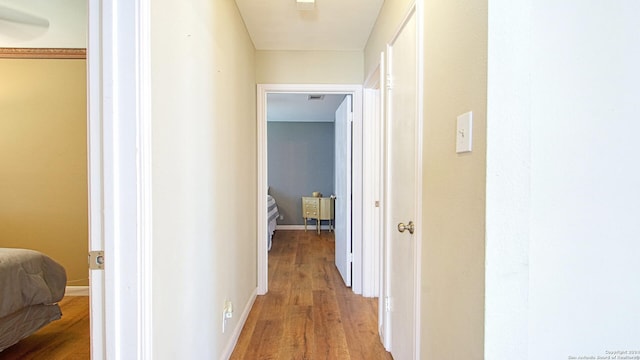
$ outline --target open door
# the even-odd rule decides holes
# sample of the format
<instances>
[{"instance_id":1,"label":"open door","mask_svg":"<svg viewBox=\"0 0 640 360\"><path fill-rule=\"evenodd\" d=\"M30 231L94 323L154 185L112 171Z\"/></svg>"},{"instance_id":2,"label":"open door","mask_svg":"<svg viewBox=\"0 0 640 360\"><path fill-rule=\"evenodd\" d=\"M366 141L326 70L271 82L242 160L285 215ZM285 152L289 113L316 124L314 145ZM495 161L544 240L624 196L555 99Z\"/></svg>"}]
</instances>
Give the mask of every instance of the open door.
<instances>
[{"instance_id":1,"label":"open door","mask_svg":"<svg viewBox=\"0 0 640 360\"><path fill-rule=\"evenodd\" d=\"M417 347L418 341L419 303L417 295L419 291L419 247L417 243L420 238L419 218L421 171L420 157L421 149L421 129L419 121L418 82L419 77L417 55L417 23L414 9L406 19L398 33L387 48L387 63L386 105L387 113L386 126L385 233L386 237L385 280L387 323L385 337L385 343L395 359L415 359L419 357Z\"/></svg>"},{"instance_id":2,"label":"open door","mask_svg":"<svg viewBox=\"0 0 640 360\"><path fill-rule=\"evenodd\" d=\"M335 182L334 186L336 198L335 203L335 263L346 285L351 286L352 274L352 238L351 227L352 189L351 184L352 172L352 121L353 117L352 106L352 99L351 95L347 95L336 111L335 124Z\"/></svg>"}]
</instances>

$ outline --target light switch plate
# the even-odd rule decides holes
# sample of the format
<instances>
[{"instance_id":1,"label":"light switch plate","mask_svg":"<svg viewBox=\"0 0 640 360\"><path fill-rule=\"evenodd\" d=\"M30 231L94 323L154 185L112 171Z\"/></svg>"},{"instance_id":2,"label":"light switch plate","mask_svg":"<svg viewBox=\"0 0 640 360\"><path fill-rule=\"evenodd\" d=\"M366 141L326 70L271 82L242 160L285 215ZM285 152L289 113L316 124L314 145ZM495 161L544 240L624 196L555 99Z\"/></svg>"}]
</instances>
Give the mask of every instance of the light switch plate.
<instances>
[{"instance_id":1,"label":"light switch plate","mask_svg":"<svg viewBox=\"0 0 640 360\"><path fill-rule=\"evenodd\" d=\"M459 115L457 118L456 143L456 153L472 152L472 111Z\"/></svg>"}]
</instances>

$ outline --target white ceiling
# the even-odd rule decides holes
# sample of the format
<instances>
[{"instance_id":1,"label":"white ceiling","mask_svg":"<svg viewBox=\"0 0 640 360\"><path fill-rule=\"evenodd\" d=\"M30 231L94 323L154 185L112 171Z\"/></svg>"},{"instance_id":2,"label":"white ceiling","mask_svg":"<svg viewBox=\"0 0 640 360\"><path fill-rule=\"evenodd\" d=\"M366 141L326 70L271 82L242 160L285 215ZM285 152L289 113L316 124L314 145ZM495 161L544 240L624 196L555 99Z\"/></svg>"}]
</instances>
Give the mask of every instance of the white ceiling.
<instances>
[{"instance_id":1,"label":"white ceiling","mask_svg":"<svg viewBox=\"0 0 640 360\"><path fill-rule=\"evenodd\" d=\"M235 0L250 36L257 50L363 50L376 20L384 0L315 0L314 10L298 10L296 0ZM307 94L269 94L267 101L267 121L334 121L335 112L345 95L325 95L324 101L307 101Z\"/></svg>"},{"instance_id":2,"label":"white ceiling","mask_svg":"<svg viewBox=\"0 0 640 360\"><path fill-rule=\"evenodd\" d=\"M54 48L83 48L87 46L87 0L0 0L0 47ZM30 16L47 19L49 26L36 25L7 20L13 18L24 18L21 13L26 14L27 20Z\"/></svg>"},{"instance_id":3,"label":"white ceiling","mask_svg":"<svg viewBox=\"0 0 640 360\"><path fill-rule=\"evenodd\" d=\"M333 122L335 119L335 112L344 99L345 94L329 94L323 95L323 100L308 100L309 94L283 94L279 93L275 94L267 94L267 120L279 122Z\"/></svg>"},{"instance_id":4,"label":"white ceiling","mask_svg":"<svg viewBox=\"0 0 640 360\"><path fill-rule=\"evenodd\" d=\"M314 10L299 11L295 0L235 0L250 35L257 50L363 50L377 17L384 0L315 0Z\"/></svg>"}]
</instances>

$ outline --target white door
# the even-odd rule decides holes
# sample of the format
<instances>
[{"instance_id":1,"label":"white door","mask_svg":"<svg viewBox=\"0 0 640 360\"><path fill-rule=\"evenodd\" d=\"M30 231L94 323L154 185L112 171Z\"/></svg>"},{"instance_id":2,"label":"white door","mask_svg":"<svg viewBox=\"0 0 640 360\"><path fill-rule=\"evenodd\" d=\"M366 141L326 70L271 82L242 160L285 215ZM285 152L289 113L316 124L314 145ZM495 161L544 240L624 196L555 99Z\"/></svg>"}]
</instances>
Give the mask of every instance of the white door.
<instances>
[{"instance_id":1,"label":"white door","mask_svg":"<svg viewBox=\"0 0 640 360\"><path fill-rule=\"evenodd\" d=\"M387 281L386 294L388 303L386 343L395 359L417 359L416 346L417 307L416 294L418 290L416 266L418 231L420 225L417 217L420 195L418 179L420 167L418 163L420 129L418 115L418 82L416 28L415 12L412 12L397 35L387 48L387 92L386 153L387 157L386 170L386 199L385 204L386 252L385 272Z\"/></svg>"},{"instance_id":2,"label":"white door","mask_svg":"<svg viewBox=\"0 0 640 360\"><path fill-rule=\"evenodd\" d=\"M351 154L352 134L352 102L351 95L347 95L336 111L335 118L335 175L334 186L336 198L335 201L335 263L346 285L351 286L352 259L351 226L351 178L352 158Z\"/></svg>"}]
</instances>

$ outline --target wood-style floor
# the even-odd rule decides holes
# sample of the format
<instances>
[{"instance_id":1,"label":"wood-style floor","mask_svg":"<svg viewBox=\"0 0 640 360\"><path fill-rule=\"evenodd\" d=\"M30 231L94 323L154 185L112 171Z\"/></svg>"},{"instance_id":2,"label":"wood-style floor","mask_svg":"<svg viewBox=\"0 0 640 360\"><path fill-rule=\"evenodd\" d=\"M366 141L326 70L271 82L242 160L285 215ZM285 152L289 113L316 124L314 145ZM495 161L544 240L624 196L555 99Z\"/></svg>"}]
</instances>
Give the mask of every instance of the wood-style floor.
<instances>
[{"instance_id":1,"label":"wood-style floor","mask_svg":"<svg viewBox=\"0 0 640 360\"><path fill-rule=\"evenodd\" d=\"M301 231L277 231L269 255L269 293L256 299L231 359L392 359L391 355L385 351L379 339L377 328L377 299L363 297L355 294L345 286L334 264L334 246L333 233L323 231L320 236L313 230L307 232ZM60 303L63 314L62 319L52 322L34 334L0 353L0 360L17 359L90 359L90 354L88 297L65 297Z\"/></svg>"},{"instance_id":2,"label":"wood-style floor","mask_svg":"<svg viewBox=\"0 0 640 360\"><path fill-rule=\"evenodd\" d=\"M393 359L381 344L377 329L377 299L363 297L355 294L345 286L334 264L334 234L324 231L319 235L314 231L279 231L275 234L272 248L269 254L269 291L267 295L257 297L231 358L238 359Z\"/></svg>"},{"instance_id":3,"label":"wood-style floor","mask_svg":"<svg viewBox=\"0 0 640 360\"><path fill-rule=\"evenodd\" d=\"M32 359L60 360L65 359L90 359L89 296L64 297L60 304L62 315L61 319L52 322L33 334L1 352L0 351L0 360L19 359L23 360Z\"/></svg>"}]
</instances>

